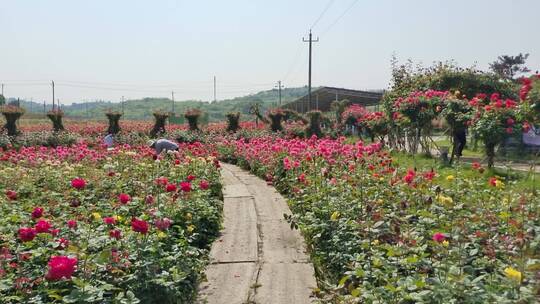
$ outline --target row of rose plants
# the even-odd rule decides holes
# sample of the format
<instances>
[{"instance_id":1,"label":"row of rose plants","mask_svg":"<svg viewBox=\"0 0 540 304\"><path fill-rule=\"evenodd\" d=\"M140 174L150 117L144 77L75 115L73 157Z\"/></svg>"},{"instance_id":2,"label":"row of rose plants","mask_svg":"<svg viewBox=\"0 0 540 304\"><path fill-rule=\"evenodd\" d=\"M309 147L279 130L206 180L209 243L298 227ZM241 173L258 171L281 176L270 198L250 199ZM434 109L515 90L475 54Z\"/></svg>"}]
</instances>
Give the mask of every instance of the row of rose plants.
<instances>
[{"instance_id":1,"label":"row of rose plants","mask_svg":"<svg viewBox=\"0 0 540 304\"><path fill-rule=\"evenodd\" d=\"M528 132L532 125L540 123L540 74L520 79L521 87L517 99L503 98L499 93L494 93L489 96L480 92L474 96L467 97L459 92L439 91L432 90L411 92L408 96L398 98L386 107L385 112L369 112L357 105L352 105L343 113L346 123L357 126L367 131L373 139L377 135L383 140L386 135L391 147L396 148L414 153L418 153L418 146L422 147L423 152L430 153L431 145L430 136L434 120L444 120L448 125L452 136L467 130L483 143L490 168L494 164L495 148L510 137L518 137L523 132Z\"/></svg>"},{"instance_id":2,"label":"row of rose plants","mask_svg":"<svg viewBox=\"0 0 540 304\"><path fill-rule=\"evenodd\" d=\"M83 143L70 147L32 147L0 152L0 303L192 303L207 261L210 244L219 232L221 216L221 186L219 178L219 163L208 149L199 144L183 145L182 155L168 155L156 156L147 147L123 145L114 149L90 148Z\"/></svg>"},{"instance_id":3,"label":"row of rose plants","mask_svg":"<svg viewBox=\"0 0 540 304\"><path fill-rule=\"evenodd\" d=\"M234 162L265 179L288 197L293 216L287 218L292 227L299 227L305 236L319 281L319 297L328 302L353 303L511 303L534 303L540 295L540 230L539 217L540 198L532 192L516 188L513 181L495 176L476 162L472 169L456 168L452 175L441 175L433 168L410 168L400 166L380 144L347 143L344 139L287 139L275 137L262 137L249 140L231 140L222 142L217 146L222 158Z\"/></svg>"}]
</instances>

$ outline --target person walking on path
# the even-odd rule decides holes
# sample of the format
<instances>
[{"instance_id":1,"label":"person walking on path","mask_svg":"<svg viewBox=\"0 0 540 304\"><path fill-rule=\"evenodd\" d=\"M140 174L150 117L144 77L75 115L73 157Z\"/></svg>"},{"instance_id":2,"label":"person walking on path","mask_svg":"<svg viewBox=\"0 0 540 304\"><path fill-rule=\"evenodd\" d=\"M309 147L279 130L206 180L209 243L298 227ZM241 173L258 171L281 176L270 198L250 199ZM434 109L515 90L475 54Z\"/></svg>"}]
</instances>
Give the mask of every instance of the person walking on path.
<instances>
[{"instance_id":1,"label":"person walking on path","mask_svg":"<svg viewBox=\"0 0 540 304\"><path fill-rule=\"evenodd\" d=\"M152 140L147 143L149 147L154 149L156 154L157 155L161 154L164 150L165 152L170 151L179 151L179 146L175 142L165 139L159 139L157 140Z\"/></svg>"}]
</instances>

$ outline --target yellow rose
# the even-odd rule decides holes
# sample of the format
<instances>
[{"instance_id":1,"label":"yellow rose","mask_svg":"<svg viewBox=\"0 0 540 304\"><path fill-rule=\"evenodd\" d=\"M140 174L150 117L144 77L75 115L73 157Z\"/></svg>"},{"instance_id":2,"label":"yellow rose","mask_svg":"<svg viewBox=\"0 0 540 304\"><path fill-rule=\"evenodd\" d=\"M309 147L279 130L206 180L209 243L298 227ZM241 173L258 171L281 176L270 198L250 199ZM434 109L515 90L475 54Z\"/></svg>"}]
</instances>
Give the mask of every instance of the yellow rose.
<instances>
[{"instance_id":1,"label":"yellow rose","mask_svg":"<svg viewBox=\"0 0 540 304\"><path fill-rule=\"evenodd\" d=\"M92 215L95 221L96 220L101 220L102 217L101 217L100 213L96 212L92 213Z\"/></svg>"},{"instance_id":2,"label":"yellow rose","mask_svg":"<svg viewBox=\"0 0 540 304\"><path fill-rule=\"evenodd\" d=\"M167 234L165 232L161 231L159 231L157 235L158 238L161 239L166 238L167 236Z\"/></svg>"},{"instance_id":3,"label":"yellow rose","mask_svg":"<svg viewBox=\"0 0 540 304\"><path fill-rule=\"evenodd\" d=\"M333 221L336 221L340 216L340 212L336 211L334 212L333 212L330 219Z\"/></svg>"},{"instance_id":4,"label":"yellow rose","mask_svg":"<svg viewBox=\"0 0 540 304\"><path fill-rule=\"evenodd\" d=\"M448 175L446 178L447 181L451 182L456 178L452 175Z\"/></svg>"},{"instance_id":5,"label":"yellow rose","mask_svg":"<svg viewBox=\"0 0 540 304\"><path fill-rule=\"evenodd\" d=\"M507 277L518 282L521 282L522 278L522 273L519 271L511 267L506 267L508 268L505 268L504 272L506 276Z\"/></svg>"},{"instance_id":6,"label":"yellow rose","mask_svg":"<svg viewBox=\"0 0 540 304\"><path fill-rule=\"evenodd\" d=\"M449 246L449 242L446 240L445 239L442 243L442 244L444 247L448 247Z\"/></svg>"},{"instance_id":7,"label":"yellow rose","mask_svg":"<svg viewBox=\"0 0 540 304\"><path fill-rule=\"evenodd\" d=\"M194 231L195 230L195 226L193 225L189 225L187 228L188 232L190 232L190 233Z\"/></svg>"}]
</instances>

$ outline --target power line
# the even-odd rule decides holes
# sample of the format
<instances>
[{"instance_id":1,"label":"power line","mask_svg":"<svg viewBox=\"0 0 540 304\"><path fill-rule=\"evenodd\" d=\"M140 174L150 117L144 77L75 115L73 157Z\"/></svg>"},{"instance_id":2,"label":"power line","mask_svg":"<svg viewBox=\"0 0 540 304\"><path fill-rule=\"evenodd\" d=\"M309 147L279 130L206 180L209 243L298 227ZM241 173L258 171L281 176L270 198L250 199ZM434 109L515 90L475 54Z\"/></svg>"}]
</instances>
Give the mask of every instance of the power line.
<instances>
[{"instance_id":1,"label":"power line","mask_svg":"<svg viewBox=\"0 0 540 304\"><path fill-rule=\"evenodd\" d=\"M311 28L312 29L314 28L333 3L336 0L330 0L327 4L326 6L319 16L312 25Z\"/></svg>"},{"instance_id":2,"label":"power line","mask_svg":"<svg viewBox=\"0 0 540 304\"><path fill-rule=\"evenodd\" d=\"M327 27L321 32L321 36L325 34L344 17L353 7L358 1L359 0L353 0L353 1L341 15L336 19Z\"/></svg>"}]
</instances>

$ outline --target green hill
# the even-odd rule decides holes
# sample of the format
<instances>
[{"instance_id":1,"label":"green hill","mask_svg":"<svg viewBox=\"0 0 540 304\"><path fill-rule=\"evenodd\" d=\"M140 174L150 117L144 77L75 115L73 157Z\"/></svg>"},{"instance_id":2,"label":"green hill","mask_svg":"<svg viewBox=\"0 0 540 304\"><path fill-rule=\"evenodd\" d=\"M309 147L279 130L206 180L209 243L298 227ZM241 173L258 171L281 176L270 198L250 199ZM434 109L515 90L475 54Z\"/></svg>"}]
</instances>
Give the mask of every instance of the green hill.
<instances>
[{"instance_id":1,"label":"green hill","mask_svg":"<svg viewBox=\"0 0 540 304\"><path fill-rule=\"evenodd\" d=\"M255 94L219 101L211 103L193 100L180 101L176 101L174 107L176 115L183 118L183 113L188 109L193 108L197 108L206 113L202 121L220 121L225 120L225 116L227 112L238 111L244 114L249 114L249 109L252 104L259 103L262 109L274 107L278 105L278 91L276 89L259 92ZM152 112L158 109L168 111L172 111L172 103L171 99L165 98L145 98L136 100L127 100L124 104L124 119L142 120L152 118ZM104 119L104 112L110 109L117 111L121 111L123 106L119 103L113 103L105 101L96 101L98 102L78 103L74 103L71 105L62 105L62 109L65 113L67 117L95 119ZM282 103L287 103L307 94L307 87L300 87L298 88L288 88L282 89ZM26 109L28 113L43 113L44 109L43 104L21 100L20 105ZM45 111L51 110L51 105L47 105Z\"/></svg>"}]
</instances>

